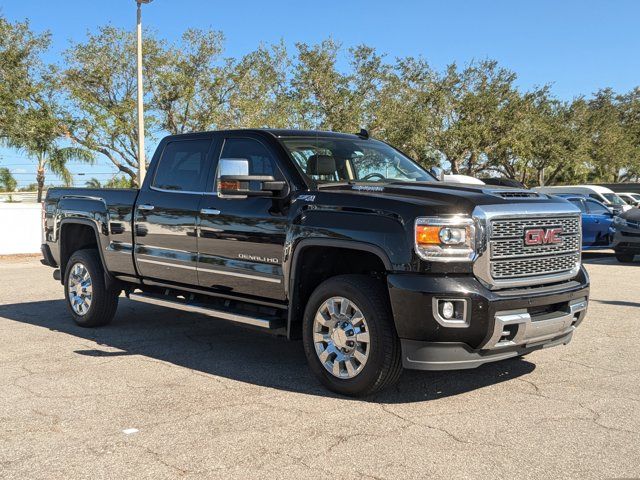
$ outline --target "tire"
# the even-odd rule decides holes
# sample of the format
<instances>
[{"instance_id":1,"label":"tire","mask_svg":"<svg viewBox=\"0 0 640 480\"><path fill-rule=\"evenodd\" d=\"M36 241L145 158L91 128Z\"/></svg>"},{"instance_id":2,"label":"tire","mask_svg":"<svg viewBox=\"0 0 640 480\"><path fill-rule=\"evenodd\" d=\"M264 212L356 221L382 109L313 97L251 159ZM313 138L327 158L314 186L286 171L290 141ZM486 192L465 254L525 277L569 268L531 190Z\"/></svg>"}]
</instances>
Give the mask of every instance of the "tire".
<instances>
[{"instance_id":1,"label":"tire","mask_svg":"<svg viewBox=\"0 0 640 480\"><path fill-rule=\"evenodd\" d=\"M305 353L310 369L325 387L334 392L348 396L367 396L394 384L402 374L401 350L392 315L387 292L383 283L364 275L342 275L328 279L317 287L308 301L303 318L303 341ZM330 304L337 310L344 304L347 311L345 315L333 317L328 313ZM365 320L358 320L358 309ZM322 316L321 322L316 320L317 314ZM336 362L340 377L336 375ZM321 360L320 355L325 355L325 361ZM361 362L364 352L366 360ZM346 305L341 299L348 299ZM344 345L345 341L354 345ZM341 327L335 327L342 322Z\"/></svg>"},{"instance_id":2,"label":"tire","mask_svg":"<svg viewBox=\"0 0 640 480\"><path fill-rule=\"evenodd\" d=\"M64 290L66 303L76 324L82 327L97 327L109 324L114 317L118 304L119 290L108 290L105 283L104 272L101 260L97 251L92 249L86 249L74 252L68 262L65 270L64 283ZM89 282L87 284L85 272L88 276ZM85 279L81 283L80 279Z\"/></svg>"},{"instance_id":3,"label":"tire","mask_svg":"<svg viewBox=\"0 0 640 480\"><path fill-rule=\"evenodd\" d=\"M617 252L616 250L615 255L617 260L622 263L629 263L633 262L635 255L631 253L627 253Z\"/></svg>"}]
</instances>

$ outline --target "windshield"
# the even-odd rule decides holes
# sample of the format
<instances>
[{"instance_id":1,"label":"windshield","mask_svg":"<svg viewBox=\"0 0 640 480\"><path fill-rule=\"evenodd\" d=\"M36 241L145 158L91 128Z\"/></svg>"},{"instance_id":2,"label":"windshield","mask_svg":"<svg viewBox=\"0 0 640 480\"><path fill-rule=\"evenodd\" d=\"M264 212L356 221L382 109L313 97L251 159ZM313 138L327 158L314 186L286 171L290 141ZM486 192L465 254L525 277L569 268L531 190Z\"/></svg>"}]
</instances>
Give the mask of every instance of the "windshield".
<instances>
[{"instance_id":1,"label":"windshield","mask_svg":"<svg viewBox=\"0 0 640 480\"><path fill-rule=\"evenodd\" d=\"M397 181L436 181L434 177L418 165L395 149L381 142L369 139L364 140L322 137L289 137L291 138L280 138L285 147L307 177L318 183L357 182L377 182L381 183Z\"/></svg>"},{"instance_id":2,"label":"windshield","mask_svg":"<svg viewBox=\"0 0 640 480\"><path fill-rule=\"evenodd\" d=\"M624 200L614 193L604 193L602 194L611 204L616 205L628 205L624 201Z\"/></svg>"}]
</instances>

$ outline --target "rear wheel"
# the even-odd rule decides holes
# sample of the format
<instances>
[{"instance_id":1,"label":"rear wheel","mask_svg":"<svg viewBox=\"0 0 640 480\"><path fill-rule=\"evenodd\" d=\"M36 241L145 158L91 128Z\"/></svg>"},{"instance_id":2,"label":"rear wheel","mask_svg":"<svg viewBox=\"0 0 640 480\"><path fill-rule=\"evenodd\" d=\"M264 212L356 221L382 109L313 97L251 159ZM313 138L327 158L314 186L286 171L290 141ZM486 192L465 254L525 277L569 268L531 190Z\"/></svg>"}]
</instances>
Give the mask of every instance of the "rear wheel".
<instances>
[{"instance_id":1,"label":"rear wheel","mask_svg":"<svg viewBox=\"0 0 640 480\"><path fill-rule=\"evenodd\" d=\"M117 308L119 294L119 290L108 290L105 283L103 267L97 251L90 249L75 251L67 263L64 277L65 297L69 309L76 323L83 327L93 327L102 326L110 323L114 316Z\"/></svg>"},{"instance_id":2,"label":"rear wheel","mask_svg":"<svg viewBox=\"0 0 640 480\"><path fill-rule=\"evenodd\" d=\"M338 393L351 396L362 396L371 394L396 382L402 371L400 343L395 330L387 293L382 283L370 277L359 275L344 275L329 279L318 286L311 296L306 308L303 323L303 340L306 356L311 370L326 387Z\"/></svg>"},{"instance_id":3,"label":"rear wheel","mask_svg":"<svg viewBox=\"0 0 640 480\"><path fill-rule=\"evenodd\" d=\"M635 255L631 253L627 253L617 252L616 250L615 254L616 258L619 262L625 263L629 263L633 262Z\"/></svg>"}]
</instances>

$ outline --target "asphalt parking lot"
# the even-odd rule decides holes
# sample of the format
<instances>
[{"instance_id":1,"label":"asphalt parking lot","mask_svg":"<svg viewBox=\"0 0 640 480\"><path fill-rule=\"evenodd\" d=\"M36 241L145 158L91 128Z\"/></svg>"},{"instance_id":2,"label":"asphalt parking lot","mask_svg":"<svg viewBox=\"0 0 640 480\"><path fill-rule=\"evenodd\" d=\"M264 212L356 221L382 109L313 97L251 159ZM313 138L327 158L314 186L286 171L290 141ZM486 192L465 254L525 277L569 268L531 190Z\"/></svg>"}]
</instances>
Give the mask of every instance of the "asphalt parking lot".
<instances>
[{"instance_id":1,"label":"asphalt parking lot","mask_svg":"<svg viewBox=\"0 0 640 480\"><path fill-rule=\"evenodd\" d=\"M0 479L71 478L305 478L309 476L341 478L640 478L640 263L622 266L611 256L598 254L585 256L592 281L592 299L588 315L570 345L536 352L523 359L511 360L469 371L437 373L406 372L396 388L365 400L344 399L326 392L308 373L301 345L220 321L122 300L115 322L106 328L91 330L76 327L67 314L60 284L51 278L51 271L34 259L0 260Z\"/></svg>"}]
</instances>

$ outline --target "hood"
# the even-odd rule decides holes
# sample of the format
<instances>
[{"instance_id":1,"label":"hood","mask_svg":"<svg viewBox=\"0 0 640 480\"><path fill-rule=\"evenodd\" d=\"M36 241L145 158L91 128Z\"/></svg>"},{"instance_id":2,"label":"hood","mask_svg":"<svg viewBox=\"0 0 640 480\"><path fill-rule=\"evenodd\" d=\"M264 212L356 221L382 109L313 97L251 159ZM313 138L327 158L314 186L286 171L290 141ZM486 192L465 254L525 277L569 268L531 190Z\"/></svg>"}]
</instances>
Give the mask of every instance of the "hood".
<instances>
[{"instance_id":1,"label":"hood","mask_svg":"<svg viewBox=\"0 0 640 480\"><path fill-rule=\"evenodd\" d=\"M636 222L640 222L640 208L631 208L620 215L620 217L625 219L626 220L630 220Z\"/></svg>"},{"instance_id":2,"label":"hood","mask_svg":"<svg viewBox=\"0 0 640 480\"><path fill-rule=\"evenodd\" d=\"M524 189L497 186L441 182L396 182L385 184L351 184L325 185L321 186L321 191L339 191L343 193L348 193L388 198L416 203L424 203L436 206L440 205L454 208L461 212L471 212L475 206L492 204L511 203L522 201L554 201L564 201L557 199L550 199L549 195Z\"/></svg>"}]
</instances>

